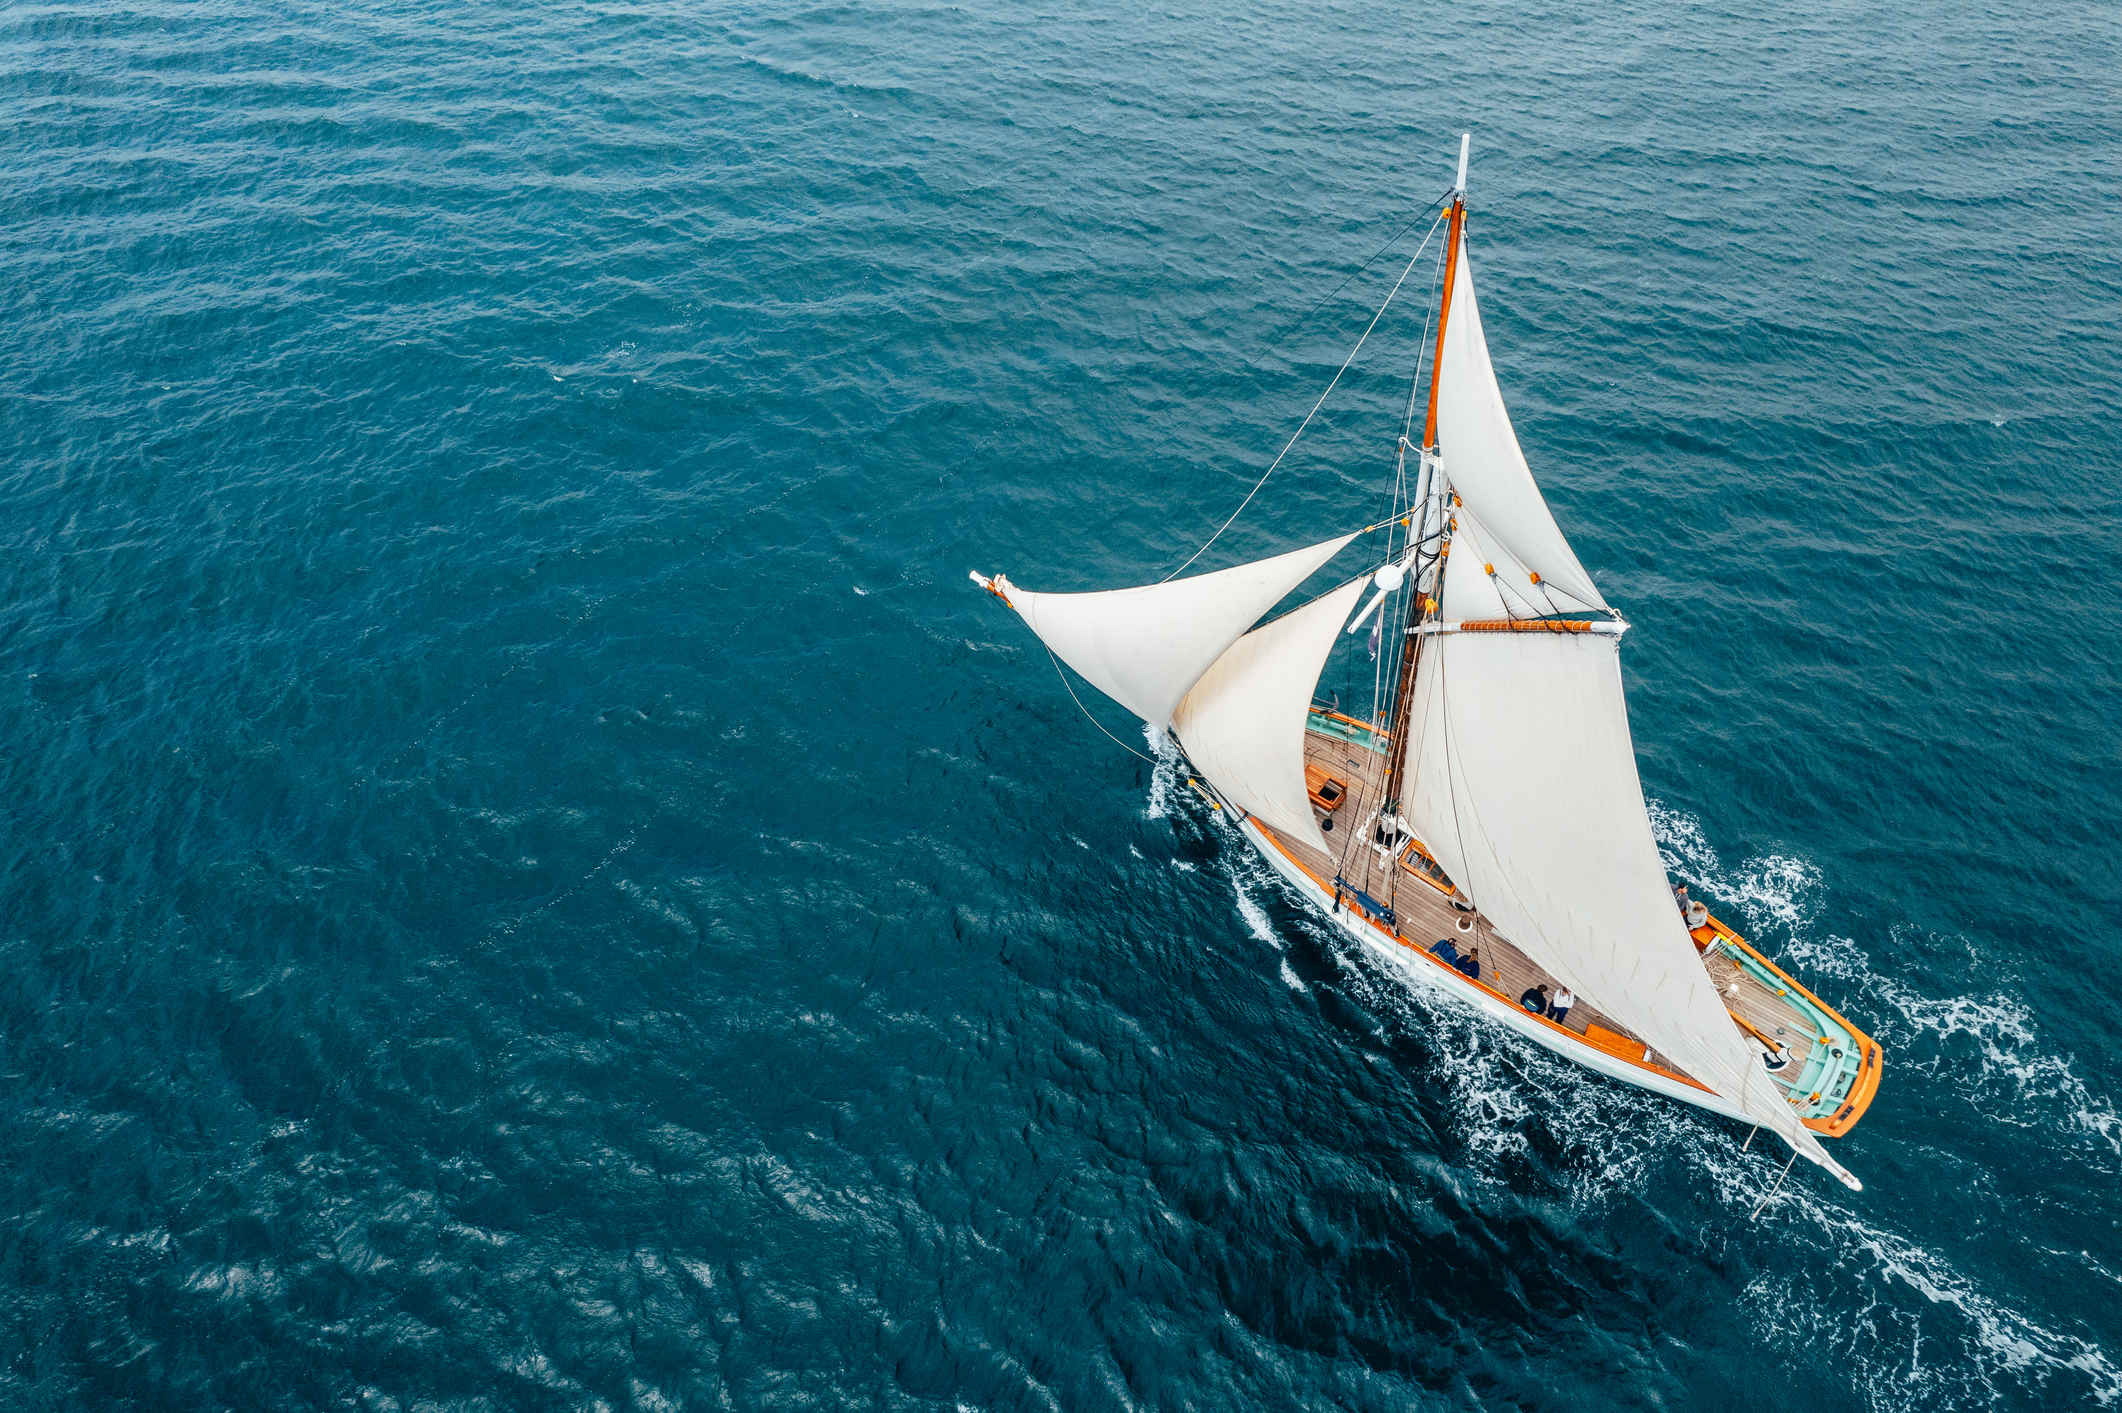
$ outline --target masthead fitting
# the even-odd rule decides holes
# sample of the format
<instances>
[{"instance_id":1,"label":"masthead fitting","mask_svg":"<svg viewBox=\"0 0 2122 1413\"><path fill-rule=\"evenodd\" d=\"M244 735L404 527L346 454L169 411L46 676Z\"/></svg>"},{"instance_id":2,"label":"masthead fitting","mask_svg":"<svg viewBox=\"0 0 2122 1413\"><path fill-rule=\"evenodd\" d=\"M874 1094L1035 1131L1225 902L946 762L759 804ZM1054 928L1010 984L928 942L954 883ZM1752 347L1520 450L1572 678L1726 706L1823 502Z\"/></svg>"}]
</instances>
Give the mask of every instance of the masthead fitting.
<instances>
[{"instance_id":1,"label":"masthead fitting","mask_svg":"<svg viewBox=\"0 0 2122 1413\"><path fill-rule=\"evenodd\" d=\"M1455 196L1463 197L1466 189L1468 163L1470 144L1470 132L1462 134L1456 181L1453 190Z\"/></svg>"}]
</instances>

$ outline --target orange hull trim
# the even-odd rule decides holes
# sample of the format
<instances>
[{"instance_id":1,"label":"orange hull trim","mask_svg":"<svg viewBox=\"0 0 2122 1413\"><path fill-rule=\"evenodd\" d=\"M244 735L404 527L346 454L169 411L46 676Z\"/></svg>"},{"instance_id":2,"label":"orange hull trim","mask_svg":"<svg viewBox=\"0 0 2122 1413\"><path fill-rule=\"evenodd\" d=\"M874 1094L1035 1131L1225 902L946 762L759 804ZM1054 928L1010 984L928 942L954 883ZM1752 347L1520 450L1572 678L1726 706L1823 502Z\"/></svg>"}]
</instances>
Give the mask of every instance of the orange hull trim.
<instances>
[{"instance_id":1,"label":"orange hull trim","mask_svg":"<svg viewBox=\"0 0 2122 1413\"><path fill-rule=\"evenodd\" d=\"M1830 1115L1803 1120L1805 1126L1826 1136L1838 1137L1848 1132L1865 1113L1877 1092L1883 1072L1883 1048L1873 1039L1753 947L1723 921L1711 916L1707 924L1691 933L1700 948L1716 940L1742 951L1778 978L1780 982L1833 1020L1849 1035L1860 1056L1860 1070L1841 1106Z\"/></svg>"}]
</instances>

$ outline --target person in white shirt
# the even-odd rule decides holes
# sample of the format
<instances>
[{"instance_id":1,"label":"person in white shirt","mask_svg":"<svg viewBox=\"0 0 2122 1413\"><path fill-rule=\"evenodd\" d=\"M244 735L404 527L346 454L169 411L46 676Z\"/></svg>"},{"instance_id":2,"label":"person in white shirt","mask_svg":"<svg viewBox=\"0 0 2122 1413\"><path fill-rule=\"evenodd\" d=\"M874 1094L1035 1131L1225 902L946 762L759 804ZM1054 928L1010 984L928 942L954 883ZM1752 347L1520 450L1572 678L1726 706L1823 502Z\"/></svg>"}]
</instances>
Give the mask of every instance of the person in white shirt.
<instances>
[{"instance_id":1,"label":"person in white shirt","mask_svg":"<svg viewBox=\"0 0 2122 1413\"><path fill-rule=\"evenodd\" d=\"M1559 986L1550 1001L1547 1014L1549 1018L1559 1024L1565 1024L1568 1013L1574 1002L1574 994L1565 986Z\"/></svg>"}]
</instances>

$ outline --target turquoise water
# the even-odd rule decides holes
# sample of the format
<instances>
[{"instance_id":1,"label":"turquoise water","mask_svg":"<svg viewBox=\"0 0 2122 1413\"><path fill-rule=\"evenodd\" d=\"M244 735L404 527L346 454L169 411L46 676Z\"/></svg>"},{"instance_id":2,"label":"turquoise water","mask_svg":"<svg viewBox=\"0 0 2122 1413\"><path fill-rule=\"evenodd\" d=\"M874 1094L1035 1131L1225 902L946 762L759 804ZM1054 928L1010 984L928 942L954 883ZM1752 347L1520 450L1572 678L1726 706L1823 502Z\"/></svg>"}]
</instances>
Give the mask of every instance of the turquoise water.
<instances>
[{"instance_id":1,"label":"turquoise water","mask_svg":"<svg viewBox=\"0 0 2122 1413\"><path fill-rule=\"evenodd\" d=\"M1737 10L1627 4L1397 16L1353 5L1088 10L407 4L22 5L0 12L0 801L0 1403L26 1407L2065 1408L2122 1399L2122 1032L2114 992L2122 437L2122 26L2104 5ZM1635 624L1624 653L1642 772L1677 873L1889 1048L1880 1099L1836 1154L1869 1183L1854 1196L1801 1170L1749 1221L1778 1166L1742 1129L1613 1086L1412 996L1299 908L1174 786L1085 723L1020 624L964 580L970 567L1057 589L1161 577L1228 514L1334 371L1397 261L1336 286L1441 189L1466 127L1485 317L1523 440L1580 555ZM1421 316L1389 317L1320 420L1212 556L1228 564L1376 513Z\"/></svg>"}]
</instances>

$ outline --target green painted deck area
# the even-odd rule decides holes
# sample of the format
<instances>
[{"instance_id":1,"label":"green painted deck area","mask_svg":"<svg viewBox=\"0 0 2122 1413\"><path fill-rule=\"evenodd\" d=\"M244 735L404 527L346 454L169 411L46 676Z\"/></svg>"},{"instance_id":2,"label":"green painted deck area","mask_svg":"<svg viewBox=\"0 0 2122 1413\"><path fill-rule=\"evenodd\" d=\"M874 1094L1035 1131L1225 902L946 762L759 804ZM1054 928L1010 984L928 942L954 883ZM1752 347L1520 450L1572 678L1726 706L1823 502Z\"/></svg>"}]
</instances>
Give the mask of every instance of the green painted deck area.
<instances>
[{"instance_id":1,"label":"green painted deck area","mask_svg":"<svg viewBox=\"0 0 2122 1413\"><path fill-rule=\"evenodd\" d=\"M1329 709L1316 706L1311 708L1309 727L1312 731L1330 735L1382 754L1384 747L1377 738L1380 733L1375 729L1361 723L1343 719L1329 714Z\"/></svg>"}]
</instances>

